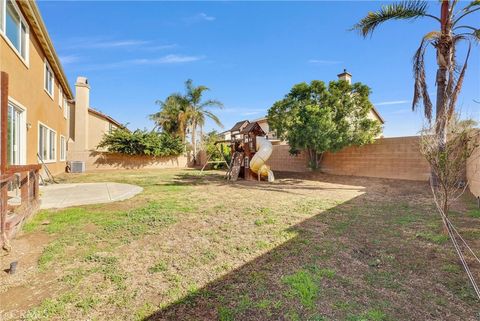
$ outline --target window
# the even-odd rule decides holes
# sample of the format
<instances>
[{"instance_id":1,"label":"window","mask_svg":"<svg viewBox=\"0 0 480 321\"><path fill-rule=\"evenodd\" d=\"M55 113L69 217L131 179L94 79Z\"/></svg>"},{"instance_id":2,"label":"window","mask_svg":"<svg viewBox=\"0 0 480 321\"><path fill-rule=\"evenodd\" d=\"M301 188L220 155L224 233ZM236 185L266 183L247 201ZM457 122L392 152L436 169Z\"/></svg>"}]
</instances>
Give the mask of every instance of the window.
<instances>
[{"instance_id":1,"label":"window","mask_svg":"<svg viewBox=\"0 0 480 321\"><path fill-rule=\"evenodd\" d=\"M58 103L60 108L62 108L62 106L64 102L63 91L61 87L59 87L59 99Z\"/></svg>"},{"instance_id":2,"label":"window","mask_svg":"<svg viewBox=\"0 0 480 321\"><path fill-rule=\"evenodd\" d=\"M61 161L65 161L66 159L66 141L65 137L61 135L60 138L60 159Z\"/></svg>"},{"instance_id":3,"label":"window","mask_svg":"<svg viewBox=\"0 0 480 321\"><path fill-rule=\"evenodd\" d=\"M114 128L112 124L113 123L109 123L109 128L108 132L111 133L112 133L112 132Z\"/></svg>"},{"instance_id":4,"label":"window","mask_svg":"<svg viewBox=\"0 0 480 321\"><path fill-rule=\"evenodd\" d=\"M28 45L29 29L27 24L16 4L15 4L13 0L0 0L0 29L3 35L7 38L9 45L13 47L18 55L26 62L28 57Z\"/></svg>"},{"instance_id":5,"label":"window","mask_svg":"<svg viewBox=\"0 0 480 321\"><path fill-rule=\"evenodd\" d=\"M39 134L38 149L39 158L45 162L56 162L56 132L42 124L39 124Z\"/></svg>"},{"instance_id":6,"label":"window","mask_svg":"<svg viewBox=\"0 0 480 321\"><path fill-rule=\"evenodd\" d=\"M69 119L70 107L68 103L66 97L64 100L64 105L63 114L65 119Z\"/></svg>"},{"instance_id":7,"label":"window","mask_svg":"<svg viewBox=\"0 0 480 321\"><path fill-rule=\"evenodd\" d=\"M8 101L8 116L7 141L7 164L12 165L20 165L24 163L25 152L26 152L25 145L26 130L25 117L25 110L24 110L13 103L14 102Z\"/></svg>"},{"instance_id":8,"label":"window","mask_svg":"<svg viewBox=\"0 0 480 321\"><path fill-rule=\"evenodd\" d=\"M50 66L46 60L45 61L45 82L44 86L45 90L51 97L53 100L54 92L54 77L53 72Z\"/></svg>"}]
</instances>

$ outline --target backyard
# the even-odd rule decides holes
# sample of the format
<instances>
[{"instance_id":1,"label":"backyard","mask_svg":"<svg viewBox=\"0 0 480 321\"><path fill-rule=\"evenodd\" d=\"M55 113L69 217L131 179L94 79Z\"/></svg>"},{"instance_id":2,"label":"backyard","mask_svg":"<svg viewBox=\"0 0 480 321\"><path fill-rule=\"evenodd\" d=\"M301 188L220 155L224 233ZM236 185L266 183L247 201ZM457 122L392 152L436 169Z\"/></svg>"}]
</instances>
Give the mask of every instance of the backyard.
<instances>
[{"instance_id":1,"label":"backyard","mask_svg":"<svg viewBox=\"0 0 480 321\"><path fill-rule=\"evenodd\" d=\"M194 170L124 170L63 175L62 182L101 182L108 181L136 184L144 188L144 192L129 200L109 204L40 211L24 228L23 233L12 242L12 255L1 257L1 269L7 269L12 258L19 258L18 272L14 275L0 274L0 320L16 320L23 316L25 320L346 320L476 320L478 302L447 237L442 234L441 222L433 206L427 183L321 175L316 173L300 174L275 173L278 179L273 183L251 181L225 182L222 172L212 171L202 174ZM467 240L478 250L480 230L476 228L480 215L473 198L465 196L450 215Z\"/></svg>"}]
</instances>

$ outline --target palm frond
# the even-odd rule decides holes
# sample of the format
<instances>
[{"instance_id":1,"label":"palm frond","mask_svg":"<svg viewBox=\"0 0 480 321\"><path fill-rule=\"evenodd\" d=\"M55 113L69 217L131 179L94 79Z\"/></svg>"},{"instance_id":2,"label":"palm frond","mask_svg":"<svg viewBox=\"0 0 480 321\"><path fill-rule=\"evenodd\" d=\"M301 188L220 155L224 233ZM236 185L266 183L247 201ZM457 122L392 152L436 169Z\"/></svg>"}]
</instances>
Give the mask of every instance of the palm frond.
<instances>
[{"instance_id":1,"label":"palm frond","mask_svg":"<svg viewBox=\"0 0 480 321\"><path fill-rule=\"evenodd\" d=\"M204 102L199 106L200 108L211 107L220 107L218 108L223 109L224 106L223 103L217 100L209 99L211 100L207 100Z\"/></svg>"},{"instance_id":2,"label":"palm frond","mask_svg":"<svg viewBox=\"0 0 480 321\"><path fill-rule=\"evenodd\" d=\"M212 120L219 126L222 128L224 127L222 123L218 117L219 116L217 116L211 112L209 111L204 111L204 114Z\"/></svg>"},{"instance_id":3,"label":"palm frond","mask_svg":"<svg viewBox=\"0 0 480 321\"><path fill-rule=\"evenodd\" d=\"M425 53L427 47L433 40L432 35L428 34L422 39L422 41L414 56L413 62L414 84L414 94L412 104L412 110L416 110L421 101L423 101L424 108L424 112L426 119L430 122L432 119L432 112L433 108L432 103L430 97L428 93L428 88L426 80L425 65L424 59Z\"/></svg>"},{"instance_id":4,"label":"palm frond","mask_svg":"<svg viewBox=\"0 0 480 321\"><path fill-rule=\"evenodd\" d=\"M471 1L463 10L465 12L466 12L475 7L480 6L480 0L473 0L475 1Z\"/></svg>"},{"instance_id":5,"label":"palm frond","mask_svg":"<svg viewBox=\"0 0 480 321\"><path fill-rule=\"evenodd\" d=\"M352 28L354 30L358 30L365 37L373 32L380 24L389 20L403 20L414 19L422 17L429 16L427 12L428 5L427 1L421 0L412 0L410 1L404 1L387 5L383 5L380 10L370 13Z\"/></svg>"},{"instance_id":6,"label":"palm frond","mask_svg":"<svg viewBox=\"0 0 480 321\"><path fill-rule=\"evenodd\" d=\"M457 81L455 87L452 91L450 102L448 108L448 119L450 119L453 115L458 96L460 92L462 87L465 74L471 49L471 44L469 41L468 49L465 60ZM462 40L466 40L463 38L462 36Z\"/></svg>"}]
</instances>

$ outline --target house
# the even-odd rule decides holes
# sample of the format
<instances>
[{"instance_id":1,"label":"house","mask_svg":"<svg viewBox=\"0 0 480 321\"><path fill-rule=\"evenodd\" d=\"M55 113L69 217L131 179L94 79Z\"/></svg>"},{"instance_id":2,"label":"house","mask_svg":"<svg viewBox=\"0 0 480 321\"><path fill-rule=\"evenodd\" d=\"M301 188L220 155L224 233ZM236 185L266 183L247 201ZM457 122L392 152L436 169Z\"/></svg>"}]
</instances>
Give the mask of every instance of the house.
<instances>
[{"instance_id":1,"label":"house","mask_svg":"<svg viewBox=\"0 0 480 321\"><path fill-rule=\"evenodd\" d=\"M122 127L124 126L111 117L95 109L90 106L90 85L86 77L78 77L75 86L75 103L72 108L71 127L73 129L70 133L71 141L70 139L67 158L73 161L86 161L92 151L96 150L105 133L110 133L113 129Z\"/></svg>"},{"instance_id":2,"label":"house","mask_svg":"<svg viewBox=\"0 0 480 321\"><path fill-rule=\"evenodd\" d=\"M9 75L8 88L8 128L2 130L8 130L7 165L20 165L44 163L54 175L63 172L66 167L68 148L74 148L78 150L91 148L97 144L103 133L120 124L108 116L90 108L83 93L88 86L87 79L80 77L75 100L68 81L35 1L0 0L0 71L5 72ZM82 104L82 108L75 108ZM83 90L78 90L79 85Z\"/></svg>"},{"instance_id":3,"label":"house","mask_svg":"<svg viewBox=\"0 0 480 321\"><path fill-rule=\"evenodd\" d=\"M7 164L16 165L37 164L40 158L48 167L52 173L58 173L64 171L66 163L66 155L67 141L69 137L69 111L73 95L62 67L42 19L36 3L32 1L0 0L0 17L5 17L0 20L0 70L9 74L8 97L8 151Z\"/></svg>"}]
</instances>

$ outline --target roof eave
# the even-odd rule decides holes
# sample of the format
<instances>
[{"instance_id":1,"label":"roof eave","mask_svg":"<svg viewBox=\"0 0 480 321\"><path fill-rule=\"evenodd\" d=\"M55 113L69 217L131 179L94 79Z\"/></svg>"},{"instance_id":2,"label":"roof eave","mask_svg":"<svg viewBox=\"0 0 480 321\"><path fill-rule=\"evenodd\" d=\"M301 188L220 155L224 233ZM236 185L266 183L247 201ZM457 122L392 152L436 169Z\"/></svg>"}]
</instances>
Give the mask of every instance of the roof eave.
<instances>
[{"instance_id":1,"label":"roof eave","mask_svg":"<svg viewBox=\"0 0 480 321\"><path fill-rule=\"evenodd\" d=\"M38 7L35 1L18 1L18 3L26 13L27 17L34 29L40 44L45 54L47 59L54 70L60 81L64 88L64 92L67 96L68 99L73 99L73 94L62 66L47 30Z\"/></svg>"}]
</instances>

